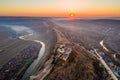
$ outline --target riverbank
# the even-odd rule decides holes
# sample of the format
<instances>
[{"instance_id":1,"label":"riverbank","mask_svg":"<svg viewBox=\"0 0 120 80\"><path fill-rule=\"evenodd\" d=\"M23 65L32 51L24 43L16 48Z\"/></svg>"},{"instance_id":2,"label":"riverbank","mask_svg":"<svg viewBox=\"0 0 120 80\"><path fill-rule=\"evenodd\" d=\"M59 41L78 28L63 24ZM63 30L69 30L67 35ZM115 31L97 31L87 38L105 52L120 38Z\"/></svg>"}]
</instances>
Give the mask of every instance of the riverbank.
<instances>
[{"instance_id":1,"label":"riverbank","mask_svg":"<svg viewBox=\"0 0 120 80\"><path fill-rule=\"evenodd\" d=\"M31 63L25 72L22 78L20 79L23 80L28 80L30 76L35 70L35 68L36 70L38 65L40 61L40 60L43 55L45 51L45 45L42 41L36 40L30 40L40 44L41 45L42 45L40 50L39 51L37 58ZM20 36L19 38L23 40L29 41L29 39L25 38L31 36L34 34L27 34L29 35Z\"/></svg>"},{"instance_id":2,"label":"riverbank","mask_svg":"<svg viewBox=\"0 0 120 80\"><path fill-rule=\"evenodd\" d=\"M26 68L30 65L28 64L32 64L30 63L37 57L40 46L40 45L35 43L33 44L32 44L25 48L17 55L13 58L7 63L4 65L3 66L0 70L0 79L3 80L10 80L8 79L20 80L20 79L22 75L22 73L24 73Z\"/></svg>"},{"instance_id":3,"label":"riverbank","mask_svg":"<svg viewBox=\"0 0 120 80\"><path fill-rule=\"evenodd\" d=\"M22 80L28 80L30 76L35 70L36 69L38 64L39 64L39 62L45 51L45 44L42 42L38 40L33 40L36 42L42 45L42 47L39 51L38 57L37 57L27 69L24 74L22 78Z\"/></svg>"}]
</instances>

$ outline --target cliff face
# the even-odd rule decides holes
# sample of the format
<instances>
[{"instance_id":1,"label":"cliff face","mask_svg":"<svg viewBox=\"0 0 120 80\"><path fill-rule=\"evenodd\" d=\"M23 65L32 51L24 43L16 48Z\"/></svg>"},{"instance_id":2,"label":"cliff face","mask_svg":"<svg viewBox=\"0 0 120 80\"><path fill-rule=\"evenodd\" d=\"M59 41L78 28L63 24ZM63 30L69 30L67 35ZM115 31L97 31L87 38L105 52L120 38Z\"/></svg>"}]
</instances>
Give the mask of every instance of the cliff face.
<instances>
[{"instance_id":1,"label":"cliff face","mask_svg":"<svg viewBox=\"0 0 120 80\"><path fill-rule=\"evenodd\" d=\"M105 69L99 66L99 62L98 61L91 58L83 54L85 53L85 52L81 50L81 52L77 53L75 52L77 51L72 51L72 54L71 52L70 56L66 62L60 61L58 61L58 62L55 66L51 72L44 80L104 80L102 79L106 80L104 76L102 75L104 70Z\"/></svg>"}]
</instances>

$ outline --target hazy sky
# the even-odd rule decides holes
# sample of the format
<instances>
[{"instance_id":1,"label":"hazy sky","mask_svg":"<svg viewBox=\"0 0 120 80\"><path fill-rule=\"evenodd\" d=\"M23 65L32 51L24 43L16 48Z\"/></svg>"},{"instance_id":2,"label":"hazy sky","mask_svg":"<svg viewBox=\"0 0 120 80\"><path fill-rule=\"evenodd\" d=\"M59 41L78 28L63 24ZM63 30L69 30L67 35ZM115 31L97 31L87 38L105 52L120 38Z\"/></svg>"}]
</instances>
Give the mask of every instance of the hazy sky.
<instances>
[{"instance_id":1,"label":"hazy sky","mask_svg":"<svg viewBox=\"0 0 120 80\"><path fill-rule=\"evenodd\" d=\"M71 13L72 15L72 13L76 15L77 16L120 16L120 0L0 0L0 15L5 16L5 15L10 16L8 15L15 16L67 16Z\"/></svg>"}]
</instances>

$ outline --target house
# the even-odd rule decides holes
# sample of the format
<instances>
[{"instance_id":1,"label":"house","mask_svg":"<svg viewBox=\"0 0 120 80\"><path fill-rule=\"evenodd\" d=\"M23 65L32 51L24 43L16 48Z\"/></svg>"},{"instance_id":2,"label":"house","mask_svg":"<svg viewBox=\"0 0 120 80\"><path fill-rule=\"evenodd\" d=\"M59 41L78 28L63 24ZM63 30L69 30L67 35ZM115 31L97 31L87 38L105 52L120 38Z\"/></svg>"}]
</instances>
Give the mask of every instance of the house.
<instances>
[{"instance_id":1,"label":"house","mask_svg":"<svg viewBox=\"0 0 120 80\"><path fill-rule=\"evenodd\" d=\"M64 45L60 45L57 49L57 53L56 57L57 57L65 61L67 60L72 50L71 48Z\"/></svg>"}]
</instances>

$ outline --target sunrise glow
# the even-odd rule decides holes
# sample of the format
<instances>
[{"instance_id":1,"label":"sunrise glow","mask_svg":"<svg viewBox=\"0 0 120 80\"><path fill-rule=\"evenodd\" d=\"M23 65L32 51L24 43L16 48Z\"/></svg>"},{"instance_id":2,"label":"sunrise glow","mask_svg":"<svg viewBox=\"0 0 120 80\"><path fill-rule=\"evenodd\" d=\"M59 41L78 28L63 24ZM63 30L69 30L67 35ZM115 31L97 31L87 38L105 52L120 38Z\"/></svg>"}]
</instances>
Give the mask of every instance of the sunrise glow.
<instances>
[{"instance_id":1,"label":"sunrise glow","mask_svg":"<svg viewBox=\"0 0 120 80\"><path fill-rule=\"evenodd\" d=\"M69 16L67 15L72 16L120 16L120 0L0 0L0 16ZM73 13L69 14L71 13L69 12L75 12Z\"/></svg>"}]
</instances>

